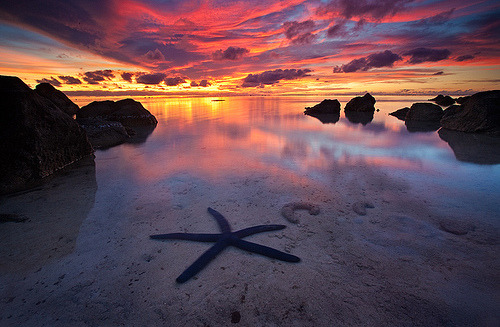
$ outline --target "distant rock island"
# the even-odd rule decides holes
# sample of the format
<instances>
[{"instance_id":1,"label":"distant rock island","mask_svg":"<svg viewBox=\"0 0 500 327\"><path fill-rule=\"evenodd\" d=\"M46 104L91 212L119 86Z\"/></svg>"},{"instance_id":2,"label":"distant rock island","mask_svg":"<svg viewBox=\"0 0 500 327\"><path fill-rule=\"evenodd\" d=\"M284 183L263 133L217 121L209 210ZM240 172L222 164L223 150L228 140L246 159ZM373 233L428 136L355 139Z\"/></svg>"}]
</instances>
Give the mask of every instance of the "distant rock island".
<instances>
[{"instance_id":1,"label":"distant rock island","mask_svg":"<svg viewBox=\"0 0 500 327\"><path fill-rule=\"evenodd\" d=\"M376 102L375 98L368 93L364 95L365 96L352 98L346 105L344 109L347 119L353 123L360 123L364 125L372 121L375 109L374 105ZM340 118L341 103L336 99L333 100L329 99L325 99L321 103L317 104L312 107L306 107L304 113L304 114L315 117L323 123L336 123Z\"/></svg>"},{"instance_id":2,"label":"distant rock island","mask_svg":"<svg viewBox=\"0 0 500 327\"><path fill-rule=\"evenodd\" d=\"M470 96L453 99L451 97L439 95L431 100L441 105L440 106L430 103L415 103L409 108L402 108L389 114L401 120L404 120L407 127L412 126L432 126L432 130L437 130L441 127L451 130L472 133L481 133L496 137L500 137L500 90L480 92ZM441 106L449 106L444 111ZM460 105L454 105L455 101Z\"/></svg>"},{"instance_id":3,"label":"distant rock island","mask_svg":"<svg viewBox=\"0 0 500 327\"><path fill-rule=\"evenodd\" d=\"M62 92L47 83L41 83L33 90L17 77L7 76L0 76L0 154L0 194L16 192L36 185L49 175L85 157L92 156L95 148L105 148L127 142L143 142L158 123L155 117L138 102L131 99L116 101L95 101L80 109ZM76 120L72 117L76 114Z\"/></svg>"}]
</instances>

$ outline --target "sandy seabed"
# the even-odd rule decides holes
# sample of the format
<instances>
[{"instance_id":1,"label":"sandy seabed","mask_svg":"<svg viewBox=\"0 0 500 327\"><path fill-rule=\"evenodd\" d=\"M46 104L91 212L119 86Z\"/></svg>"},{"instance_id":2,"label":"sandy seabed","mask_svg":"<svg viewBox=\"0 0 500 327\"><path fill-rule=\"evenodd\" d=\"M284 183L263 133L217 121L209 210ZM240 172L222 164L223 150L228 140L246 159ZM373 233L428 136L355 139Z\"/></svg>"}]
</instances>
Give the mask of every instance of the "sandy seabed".
<instances>
[{"instance_id":1,"label":"sandy seabed","mask_svg":"<svg viewBox=\"0 0 500 327\"><path fill-rule=\"evenodd\" d=\"M229 177L216 184L185 174L178 174L152 185L132 189L118 175L105 186L97 184L95 167L89 163L68 169L37 189L1 199L0 213L12 214L26 221L0 223L0 326L402 326L500 326L499 230L478 217L449 207L444 215L439 202L433 201L429 193L417 191L406 183L386 173L362 164L332 168L330 180L317 180L290 174L289 178L277 177L271 172L249 173L245 178ZM250 236L247 240L288 252L301 258L300 263L285 263L233 248L226 249L195 277L184 284L176 284L175 278L211 245L186 241L156 241L148 238L152 234L175 232L218 233L216 222L207 212L207 207L213 207L227 218L234 230L261 224L285 224L287 229ZM319 215L311 215L304 210L294 212L299 223L288 222L280 213L282 206L295 200L315 203L320 209ZM371 203L362 216L356 208L361 203Z\"/></svg>"}]
</instances>

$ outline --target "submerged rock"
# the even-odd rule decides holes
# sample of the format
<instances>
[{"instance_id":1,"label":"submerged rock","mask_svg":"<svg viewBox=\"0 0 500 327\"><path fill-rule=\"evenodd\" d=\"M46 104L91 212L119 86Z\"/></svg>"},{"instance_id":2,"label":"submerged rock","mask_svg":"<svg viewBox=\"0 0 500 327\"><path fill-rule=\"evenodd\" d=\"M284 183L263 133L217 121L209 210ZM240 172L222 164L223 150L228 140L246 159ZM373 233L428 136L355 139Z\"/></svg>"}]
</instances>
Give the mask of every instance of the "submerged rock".
<instances>
[{"instance_id":1,"label":"submerged rock","mask_svg":"<svg viewBox=\"0 0 500 327\"><path fill-rule=\"evenodd\" d=\"M473 95L461 106L461 110L452 115L444 117L441 120L442 127L453 130L461 131L465 132L484 133L495 136L500 136L500 90L496 90L492 91L480 92Z\"/></svg>"},{"instance_id":2,"label":"submerged rock","mask_svg":"<svg viewBox=\"0 0 500 327\"><path fill-rule=\"evenodd\" d=\"M339 114L340 112L341 107L340 102L336 99L334 100L326 99L312 107L306 107L304 113L309 115L320 114Z\"/></svg>"},{"instance_id":3,"label":"submerged rock","mask_svg":"<svg viewBox=\"0 0 500 327\"><path fill-rule=\"evenodd\" d=\"M362 97L356 97L351 99L346 105L344 111L357 111L366 112L375 111L375 109L374 105L376 102L375 98L368 93L367 93Z\"/></svg>"},{"instance_id":4,"label":"submerged rock","mask_svg":"<svg viewBox=\"0 0 500 327\"><path fill-rule=\"evenodd\" d=\"M148 110L144 108L140 102L130 99L125 99L114 102L110 100L102 101L95 101L83 107L77 112L76 116L78 120L86 118L99 118L107 120L120 122L124 126L132 127L135 126L140 126L157 125L157 120Z\"/></svg>"},{"instance_id":5,"label":"submerged rock","mask_svg":"<svg viewBox=\"0 0 500 327\"><path fill-rule=\"evenodd\" d=\"M439 122L443 115L443 109L439 106L435 104L429 103L414 103L410 108L407 113L405 117L405 121L434 121Z\"/></svg>"},{"instance_id":6,"label":"submerged rock","mask_svg":"<svg viewBox=\"0 0 500 327\"><path fill-rule=\"evenodd\" d=\"M92 147L85 133L75 121L51 101L31 89L17 77L0 76L0 194L13 192L27 188L39 182L56 171L93 153Z\"/></svg>"},{"instance_id":7,"label":"submerged rock","mask_svg":"<svg viewBox=\"0 0 500 327\"><path fill-rule=\"evenodd\" d=\"M123 143L127 141L130 137L130 136L126 129L120 122L116 122L108 121L98 118L88 118L84 119L80 119L79 122L80 126L84 129L87 134L89 140L92 145L95 149L103 149L118 145Z\"/></svg>"},{"instance_id":8,"label":"submerged rock","mask_svg":"<svg viewBox=\"0 0 500 327\"><path fill-rule=\"evenodd\" d=\"M456 102L455 101L452 97L448 96L449 95L444 96L441 94L439 94L439 95L432 99L429 99L429 101L432 101L438 104L438 105L447 107L452 105Z\"/></svg>"},{"instance_id":9,"label":"submerged rock","mask_svg":"<svg viewBox=\"0 0 500 327\"><path fill-rule=\"evenodd\" d=\"M47 83L41 83L36 86L35 91L38 94L51 101L59 108L64 112L71 116L75 115L79 109L78 105L74 103L62 92L54 88L51 84Z\"/></svg>"},{"instance_id":10,"label":"submerged rock","mask_svg":"<svg viewBox=\"0 0 500 327\"><path fill-rule=\"evenodd\" d=\"M389 114L399 119L404 121L407 113L408 112L410 108L408 107L404 107L406 108L402 108L390 113Z\"/></svg>"}]
</instances>

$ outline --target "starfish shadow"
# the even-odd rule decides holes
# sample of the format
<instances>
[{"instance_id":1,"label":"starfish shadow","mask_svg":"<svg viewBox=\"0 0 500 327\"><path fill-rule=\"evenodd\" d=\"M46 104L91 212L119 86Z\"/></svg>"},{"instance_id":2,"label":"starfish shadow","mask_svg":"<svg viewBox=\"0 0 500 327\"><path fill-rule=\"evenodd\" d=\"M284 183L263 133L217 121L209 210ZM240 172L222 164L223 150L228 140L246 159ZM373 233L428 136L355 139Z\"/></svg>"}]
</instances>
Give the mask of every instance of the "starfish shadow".
<instances>
[{"instance_id":1,"label":"starfish shadow","mask_svg":"<svg viewBox=\"0 0 500 327\"><path fill-rule=\"evenodd\" d=\"M213 259L228 246L234 246L241 249L266 256L275 259L288 262L297 262L301 261L298 257L272 248L243 240L243 238L257 233L285 229L286 225L260 225L243 229L238 231L232 232L228 221L217 211L209 207L208 211L216 220L222 233L213 234L195 233L175 233L152 235L149 237L153 239L164 240L174 239L177 240L186 240L202 242L214 242L215 244L205 252L175 280L179 283L184 283L199 272Z\"/></svg>"}]
</instances>

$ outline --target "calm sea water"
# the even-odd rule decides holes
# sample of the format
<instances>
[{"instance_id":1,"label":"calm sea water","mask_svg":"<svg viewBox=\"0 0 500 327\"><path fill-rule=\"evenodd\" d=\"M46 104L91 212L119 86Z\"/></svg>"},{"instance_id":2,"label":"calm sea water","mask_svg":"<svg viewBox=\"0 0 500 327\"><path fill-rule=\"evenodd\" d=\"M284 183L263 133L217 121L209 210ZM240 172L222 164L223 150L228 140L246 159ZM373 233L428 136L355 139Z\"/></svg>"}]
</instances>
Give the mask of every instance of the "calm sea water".
<instances>
[{"instance_id":1,"label":"calm sea water","mask_svg":"<svg viewBox=\"0 0 500 327\"><path fill-rule=\"evenodd\" d=\"M158 182L177 176L205 181L222 186L228 178L245 178L259 172L278 174L284 171L295 176L320 182L330 177L332 165L338 167L361 164L384 171L390 176L409 183L414 191L427 196L437 209L443 211L456 210L482 216L491 223L497 224L500 216L500 143L496 139L461 133L441 134L432 127L408 126L388 113L416 102L426 101L421 97L388 97L377 97L376 108L380 109L371 117L345 117L343 110L337 122L325 122L303 114L304 107L314 105L323 99L318 97L229 97L216 102L216 98L137 98L143 105L158 118L159 124L151 133L135 143L122 145L95 153L97 183L101 191L131 193L142 189L151 194L160 191ZM78 98L76 103L83 105L95 99ZM339 98L343 108L349 98Z\"/></svg>"}]
</instances>

